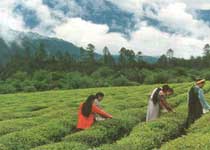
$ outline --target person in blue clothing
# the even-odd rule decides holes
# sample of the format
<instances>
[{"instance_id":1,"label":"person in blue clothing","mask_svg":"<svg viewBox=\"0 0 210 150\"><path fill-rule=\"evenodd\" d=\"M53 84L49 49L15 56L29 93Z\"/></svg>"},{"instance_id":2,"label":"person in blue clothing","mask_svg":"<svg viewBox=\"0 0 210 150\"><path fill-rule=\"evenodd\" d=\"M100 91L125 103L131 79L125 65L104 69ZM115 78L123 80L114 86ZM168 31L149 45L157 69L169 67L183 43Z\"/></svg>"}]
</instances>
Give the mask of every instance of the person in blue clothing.
<instances>
[{"instance_id":1,"label":"person in blue clothing","mask_svg":"<svg viewBox=\"0 0 210 150\"><path fill-rule=\"evenodd\" d=\"M195 85L192 86L189 92L188 103L188 114L187 123L186 127L189 127L190 124L194 123L194 121L201 117L203 113L203 110L210 110L210 106L206 100L204 96L203 88L205 84L205 79L197 79Z\"/></svg>"}]
</instances>

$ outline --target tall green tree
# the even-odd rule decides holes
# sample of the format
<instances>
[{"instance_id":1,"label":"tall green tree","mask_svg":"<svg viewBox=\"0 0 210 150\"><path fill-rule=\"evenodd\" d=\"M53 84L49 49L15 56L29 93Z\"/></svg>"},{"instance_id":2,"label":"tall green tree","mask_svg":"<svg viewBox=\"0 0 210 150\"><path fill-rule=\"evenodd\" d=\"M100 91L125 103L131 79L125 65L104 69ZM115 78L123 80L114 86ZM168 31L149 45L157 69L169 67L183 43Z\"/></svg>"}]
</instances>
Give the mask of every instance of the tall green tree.
<instances>
[{"instance_id":1,"label":"tall green tree","mask_svg":"<svg viewBox=\"0 0 210 150\"><path fill-rule=\"evenodd\" d=\"M110 67L114 67L115 63L114 59L107 46L105 46L103 50L103 64L109 66Z\"/></svg>"},{"instance_id":2,"label":"tall green tree","mask_svg":"<svg viewBox=\"0 0 210 150\"><path fill-rule=\"evenodd\" d=\"M106 66L108 64L108 60L109 50L107 46L105 46L103 50L103 62Z\"/></svg>"},{"instance_id":3,"label":"tall green tree","mask_svg":"<svg viewBox=\"0 0 210 150\"><path fill-rule=\"evenodd\" d=\"M69 71L73 71L74 60L72 56L67 52L65 52L64 55L62 62L63 62L63 67L64 69L63 70Z\"/></svg>"},{"instance_id":4,"label":"tall green tree","mask_svg":"<svg viewBox=\"0 0 210 150\"><path fill-rule=\"evenodd\" d=\"M23 63L24 67L24 71L26 71L28 73L32 73L33 70L32 65L32 60L33 60L32 56L33 56L29 47L26 47L23 52L23 56L24 64Z\"/></svg>"},{"instance_id":5,"label":"tall green tree","mask_svg":"<svg viewBox=\"0 0 210 150\"><path fill-rule=\"evenodd\" d=\"M142 52L140 51L138 51L136 57L137 55L137 60L138 62L142 62L143 61L142 58Z\"/></svg>"},{"instance_id":6,"label":"tall green tree","mask_svg":"<svg viewBox=\"0 0 210 150\"><path fill-rule=\"evenodd\" d=\"M88 57L87 58L89 63L91 64L95 63L95 46L94 45L90 43L91 44L88 44L86 49L87 51L87 55Z\"/></svg>"},{"instance_id":7,"label":"tall green tree","mask_svg":"<svg viewBox=\"0 0 210 150\"><path fill-rule=\"evenodd\" d=\"M126 58L126 48L123 47L121 48L119 54L120 52L119 61L119 65L124 68L125 66L126 68L126 61L127 63Z\"/></svg>"},{"instance_id":8,"label":"tall green tree","mask_svg":"<svg viewBox=\"0 0 210 150\"><path fill-rule=\"evenodd\" d=\"M206 44L203 49L204 53L203 60L203 66L209 67L210 65L210 45L208 44Z\"/></svg>"},{"instance_id":9,"label":"tall green tree","mask_svg":"<svg viewBox=\"0 0 210 150\"><path fill-rule=\"evenodd\" d=\"M136 60L136 56L134 51L132 50L127 49L123 47L124 48L121 48L120 52L120 56L119 60L120 64L122 67L131 66L135 64Z\"/></svg>"},{"instance_id":10,"label":"tall green tree","mask_svg":"<svg viewBox=\"0 0 210 150\"><path fill-rule=\"evenodd\" d=\"M158 60L157 64L161 67L165 67L168 66L168 59L166 55L162 55Z\"/></svg>"},{"instance_id":11,"label":"tall green tree","mask_svg":"<svg viewBox=\"0 0 210 150\"><path fill-rule=\"evenodd\" d=\"M129 66L130 65L134 65L136 61L136 56L134 51L132 50L127 49L126 54L128 61Z\"/></svg>"},{"instance_id":12,"label":"tall green tree","mask_svg":"<svg viewBox=\"0 0 210 150\"><path fill-rule=\"evenodd\" d=\"M80 47L80 56L79 60L82 61L85 59L87 54L86 53L85 49L82 47Z\"/></svg>"},{"instance_id":13,"label":"tall green tree","mask_svg":"<svg viewBox=\"0 0 210 150\"><path fill-rule=\"evenodd\" d=\"M35 63L35 67L38 68L42 69L45 68L45 63L47 59L47 52L45 51L45 47L43 43L40 43L40 45L38 49L36 50L34 58L35 62L33 63Z\"/></svg>"},{"instance_id":14,"label":"tall green tree","mask_svg":"<svg viewBox=\"0 0 210 150\"><path fill-rule=\"evenodd\" d=\"M204 49L203 47L204 52L204 56L210 56L210 45L209 44L205 44Z\"/></svg>"},{"instance_id":15,"label":"tall green tree","mask_svg":"<svg viewBox=\"0 0 210 150\"><path fill-rule=\"evenodd\" d=\"M171 48L167 50L166 55L169 60L171 60L174 56L174 50L172 50Z\"/></svg>"}]
</instances>

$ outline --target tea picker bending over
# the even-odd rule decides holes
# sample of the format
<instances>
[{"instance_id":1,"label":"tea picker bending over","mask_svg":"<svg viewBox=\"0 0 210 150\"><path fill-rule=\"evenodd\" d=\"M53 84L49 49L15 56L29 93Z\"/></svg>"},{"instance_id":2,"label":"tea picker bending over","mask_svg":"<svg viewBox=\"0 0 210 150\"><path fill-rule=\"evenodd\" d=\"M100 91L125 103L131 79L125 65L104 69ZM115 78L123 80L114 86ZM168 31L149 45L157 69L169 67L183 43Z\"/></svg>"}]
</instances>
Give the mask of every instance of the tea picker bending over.
<instances>
[{"instance_id":1,"label":"tea picker bending over","mask_svg":"<svg viewBox=\"0 0 210 150\"><path fill-rule=\"evenodd\" d=\"M98 114L104 117L105 118L112 118L112 115L109 114L104 111L95 105L94 102L96 98L94 95L90 95L84 103L80 104L79 110L78 113L78 118L77 129L83 129L81 130L85 129L90 128L93 124L95 120L95 114Z\"/></svg>"},{"instance_id":2,"label":"tea picker bending over","mask_svg":"<svg viewBox=\"0 0 210 150\"><path fill-rule=\"evenodd\" d=\"M168 96L173 94L174 92L172 88L171 89L168 85L164 85L161 87L157 88L153 90L152 94L151 94L149 99L147 112L146 121L151 121L156 119L160 117L161 108L164 109L165 109L169 112L173 112L173 110L171 106L167 103L166 98Z\"/></svg>"}]
</instances>

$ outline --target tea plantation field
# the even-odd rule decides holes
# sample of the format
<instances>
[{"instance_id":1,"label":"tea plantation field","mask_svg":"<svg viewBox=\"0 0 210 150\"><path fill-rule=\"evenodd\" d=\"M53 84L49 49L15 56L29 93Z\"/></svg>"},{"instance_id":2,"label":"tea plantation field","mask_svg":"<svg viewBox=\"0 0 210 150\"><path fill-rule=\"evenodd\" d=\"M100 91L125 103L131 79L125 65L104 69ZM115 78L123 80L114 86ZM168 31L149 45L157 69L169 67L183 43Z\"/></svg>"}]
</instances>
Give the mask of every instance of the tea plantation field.
<instances>
[{"instance_id":1,"label":"tea plantation field","mask_svg":"<svg viewBox=\"0 0 210 150\"><path fill-rule=\"evenodd\" d=\"M145 85L133 87L98 88L78 90L55 91L32 93L22 93L16 94L0 95L0 150L93 150L139 150L162 149L166 150L170 149L210 149L210 113L205 115L195 123L186 131L184 131L184 126L187 114L187 92L192 83L184 83L180 84L174 84L170 85L175 89L175 94L167 100L175 109L176 113L162 113L161 117L155 121L147 123L145 121L148 97L152 90L161 85ZM84 101L89 94L94 94L99 91L105 92L105 97L102 105L106 111L113 115L113 119L109 119L102 122L97 123L91 128L87 130L79 132L75 132L75 128L77 121L77 110L80 103ZM210 99L210 85L208 82L205 88L206 98Z\"/></svg>"}]
</instances>

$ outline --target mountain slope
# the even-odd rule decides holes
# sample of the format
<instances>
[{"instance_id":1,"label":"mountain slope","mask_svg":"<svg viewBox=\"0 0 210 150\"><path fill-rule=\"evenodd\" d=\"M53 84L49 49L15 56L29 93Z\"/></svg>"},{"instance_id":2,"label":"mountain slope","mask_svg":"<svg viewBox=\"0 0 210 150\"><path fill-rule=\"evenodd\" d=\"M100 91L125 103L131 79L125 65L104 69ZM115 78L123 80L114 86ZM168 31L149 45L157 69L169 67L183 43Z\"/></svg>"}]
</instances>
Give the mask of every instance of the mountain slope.
<instances>
[{"instance_id":1,"label":"mountain slope","mask_svg":"<svg viewBox=\"0 0 210 150\"><path fill-rule=\"evenodd\" d=\"M58 52L67 52L73 56L75 58L79 58L80 54L80 48L71 43L60 39L54 38L45 37L38 34L29 32L30 33L25 33L13 31L11 31L13 35L14 33L15 35L17 40L8 43L0 37L0 63L6 62L12 54L13 54L17 51L21 52L27 48L31 50L33 52L40 47L40 43L43 43L46 51L49 53L54 54Z\"/></svg>"},{"instance_id":2,"label":"mountain slope","mask_svg":"<svg viewBox=\"0 0 210 150\"><path fill-rule=\"evenodd\" d=\"M26 48L31 50L33 52L39 48L40 44L40 43L44 44L44 47L48 54L55 54L58 52L66 53L67 51L73 58L78 59L80 56L80 47L77 46L69 42L57 38L53 38L42 36L38 34L30 32L26 33L25 32L9 31L11 32L7 34L12 34L14 35L16 40L12 42L7 42L0 37L0 62L1 64L4 63L9 60L10 56L14 54L16 51L20 52L26 49ZM150 63L155 63L158 59L158 57L147 56L143 56L143 60ZM100 54L95 53L95 57L98 58L102 57L102 55ZM114 56L115 59L118 59L118 55Z\"/></svg>"}]
</instances>

